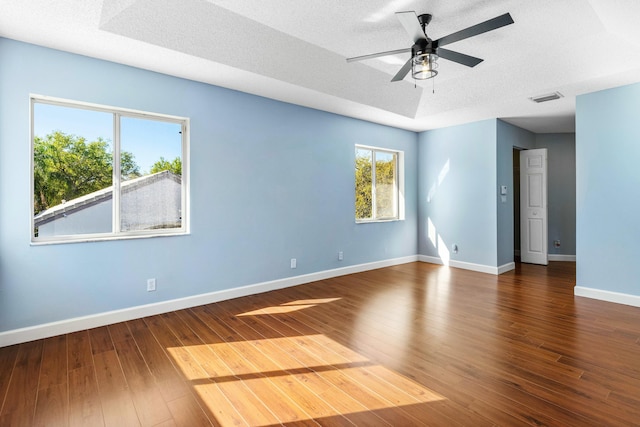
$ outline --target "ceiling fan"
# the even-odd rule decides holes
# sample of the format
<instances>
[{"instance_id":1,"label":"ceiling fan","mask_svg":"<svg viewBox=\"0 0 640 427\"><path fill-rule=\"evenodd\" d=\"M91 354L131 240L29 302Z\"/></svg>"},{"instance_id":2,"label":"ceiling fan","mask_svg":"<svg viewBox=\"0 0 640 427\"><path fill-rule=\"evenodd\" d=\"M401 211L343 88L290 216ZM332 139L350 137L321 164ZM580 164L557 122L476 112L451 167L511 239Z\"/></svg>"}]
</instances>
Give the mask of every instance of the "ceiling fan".
<instances>
[{"instance_id":1,"label":"ceiling fan","mask_svg":"<svg viewBox=\"0 0 640 427\"><path fill-rule=\"evenodd\" d=\"M349 58L347 58L347 62L351 62L397 54L411 52L411 57L391 80L393 82L403 80L410 70L414 79L425 80L436 76L437 61L439 57L471 67L478 65L483 59L442 48L443 46L499 28L514 23L511 14L507 13L435 40L430 39L426 34L426 28L432 18L432 14L424 14L417 16L415 11L397 12L396 15L414 43L412 47Z\"/></svg>"}]
</instances>

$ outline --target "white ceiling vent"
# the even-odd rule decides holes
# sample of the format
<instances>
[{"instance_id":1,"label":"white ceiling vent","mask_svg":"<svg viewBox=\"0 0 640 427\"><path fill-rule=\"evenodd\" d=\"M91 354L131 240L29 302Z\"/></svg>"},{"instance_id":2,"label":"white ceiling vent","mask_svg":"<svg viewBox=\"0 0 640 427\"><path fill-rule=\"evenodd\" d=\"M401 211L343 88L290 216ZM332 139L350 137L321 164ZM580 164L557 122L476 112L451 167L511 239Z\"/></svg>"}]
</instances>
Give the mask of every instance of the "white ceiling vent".
<instances>
[{"instance_id":1,"label":"white ceiling vent","mask_svg":"<svg viewBox=\"0 0 640 427\"><path fill-rule=\"evenodd\" d=\"M554 92L552 93L538 96L529 98L534 102L537 103L541 103L559 99L563 97L563 95L559 92Z\"/></svg>"}]
</instances>

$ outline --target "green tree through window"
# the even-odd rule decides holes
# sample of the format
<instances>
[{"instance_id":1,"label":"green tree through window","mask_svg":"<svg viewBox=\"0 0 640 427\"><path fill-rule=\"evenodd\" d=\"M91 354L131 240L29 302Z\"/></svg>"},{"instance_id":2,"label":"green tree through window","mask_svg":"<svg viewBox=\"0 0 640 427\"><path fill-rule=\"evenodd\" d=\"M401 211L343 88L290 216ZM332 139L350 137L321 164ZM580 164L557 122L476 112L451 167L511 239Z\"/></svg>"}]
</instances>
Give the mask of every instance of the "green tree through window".
<instances>
[{"instance_id":1,"label":"green tree through window","mask_svg":"<svg viewBox=\"0 0 640 427\"><path fill-rule=\"evenodd\" d=\"M385 150L379 150L363 147L356 147L355 174L355 216L357 221L398 219L398 182L397 178L398 162L398 153Z\"/></svg>"},{"instance_id":2,"label":"green tree through window","mask_svg":"<svg viewBox=\"0 0 640 427\"><path fill-rule=\"evenodd\" d=\"M173 161L167 161L164 157L160 157L160 159L153 164L150 171L151 174L167 170L177 175L182 175L182 162L180 157L176 157Z\"/></svg>"},{"instance_id":3,"label":"green tree through window","mask_svg":"<svg viewBox=\"0 0 640 427\"><path fill-rule=\"evenodd\" d=\"M108 187L112 185L113 165L113 156L108 142L102 138L89 142L85 138L56 131L43 137L34 136L34 214L66 201L71 200ZM123 151L121 158L121 168L123 176L131 178L140 176L139 168L132 154Z\"/></svg>"},{"instance_id":4,"label":"green tree through window","mask_svg":"<svg viewBox=\"0 0 640 427\"><path fill-rule=\"evenodd\" d=\"M362 220L372 218L372 167L371 150L365 150L357 149L356 154L355 179L355 202L356 220Z\"/></svg>"}]
</instances>

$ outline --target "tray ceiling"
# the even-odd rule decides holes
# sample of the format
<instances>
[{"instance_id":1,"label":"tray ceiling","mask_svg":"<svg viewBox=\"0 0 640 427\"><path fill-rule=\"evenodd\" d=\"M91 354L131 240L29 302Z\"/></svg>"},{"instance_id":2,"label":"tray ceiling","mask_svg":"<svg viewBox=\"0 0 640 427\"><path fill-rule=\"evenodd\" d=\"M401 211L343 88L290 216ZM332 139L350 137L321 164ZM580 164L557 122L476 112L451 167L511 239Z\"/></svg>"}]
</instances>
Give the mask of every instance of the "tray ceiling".
<instances>
[{"instance_id":1,"label":"tray ceiling","mask_svg":"<svg viewBox=\"0 0 640 427\"><path fill-rule=\"evenodd\" d=\"M640 15L640 2L633 0L548 0L526 1L505 0L425 1L401 0L388 1L290 0L115 0L93 1L61 0L0 0L0 36L117 62L370 121L418 131L497 117L537 133L574 131L575 95L640 81L640 28L633 18ZM394 13L408 10L434 15L426 31L433 40L509 11L516 23L451 45L446 48L485 59L478 67L470 68L441 59L436 79L416 83L408 76L403 82L389 82L408 57L408 53L346 64L347 57L410 47L411 41ZM528 98L557 91L565 96L559 100L539 105Z\"/></svg>"}]
</instances>

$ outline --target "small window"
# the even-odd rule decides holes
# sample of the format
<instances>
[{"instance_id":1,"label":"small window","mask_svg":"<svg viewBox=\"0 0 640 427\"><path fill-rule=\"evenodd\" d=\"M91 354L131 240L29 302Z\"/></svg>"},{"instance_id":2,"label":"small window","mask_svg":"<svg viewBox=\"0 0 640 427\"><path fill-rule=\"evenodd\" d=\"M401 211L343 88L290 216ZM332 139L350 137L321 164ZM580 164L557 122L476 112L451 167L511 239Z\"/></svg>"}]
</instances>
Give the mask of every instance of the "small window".
<instances>
[{"instance_id":1,"label":"small window","mask_svg":"<svg viewBox=\"0 0 640 427\"><path fill-rule=\"evenodd\" d=\"M364 146L356 146L355 161L355 218L357 222L386 221L403 219L403 203L401 203L403 191L403 182L402 178L403 166L403 152Z\"/></svg>"},{"instance_id":2,"label":"small window","mask_svg":"<svg viewBox=\"0 0 640 427\"><path fill-rule=\"evenodd\" d=\"M187 207L188 119L176 117L36 96L31 97L32 130L32 243L63 242L183 234L187 232Z\"/></svg>"}]
</instances>

